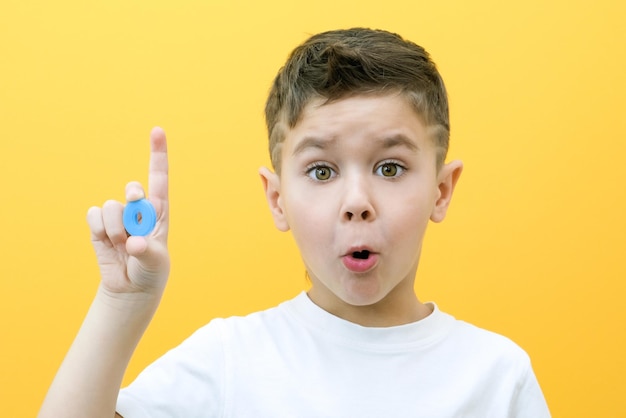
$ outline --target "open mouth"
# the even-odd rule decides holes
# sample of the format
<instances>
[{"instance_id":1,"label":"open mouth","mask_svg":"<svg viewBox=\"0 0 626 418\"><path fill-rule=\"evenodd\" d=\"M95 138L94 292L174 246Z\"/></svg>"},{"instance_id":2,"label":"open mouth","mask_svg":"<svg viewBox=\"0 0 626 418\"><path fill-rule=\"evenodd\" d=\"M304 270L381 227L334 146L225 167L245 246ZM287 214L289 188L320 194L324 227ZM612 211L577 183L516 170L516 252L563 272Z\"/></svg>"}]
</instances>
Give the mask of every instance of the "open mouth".
<instances>
[{"instance_id":1,"label":"open mouth","mask_svg":"<svg viewBox=\"0 0 626 418\"><path fill-rule=\"evenodd\" d=\"M350 271L356 273L364 273L371 270L378 264L379 260L379 254L370 250L366 249L360 249L362 250L352 251L343 256L342 259L344 266Z\"/></svg>"},{"instance_id":2,"label":"open mouth","mask_svg":"<svg viewBox=\"0 0 626 418\"><path fill-rule=\"evenodd\" d=\"M363 251L356 251L352 253L352 256L357 259L364 259L362 260L368 259L370 255L370 251L366 250L361 250Z\"/></svg>"}]
</instances>

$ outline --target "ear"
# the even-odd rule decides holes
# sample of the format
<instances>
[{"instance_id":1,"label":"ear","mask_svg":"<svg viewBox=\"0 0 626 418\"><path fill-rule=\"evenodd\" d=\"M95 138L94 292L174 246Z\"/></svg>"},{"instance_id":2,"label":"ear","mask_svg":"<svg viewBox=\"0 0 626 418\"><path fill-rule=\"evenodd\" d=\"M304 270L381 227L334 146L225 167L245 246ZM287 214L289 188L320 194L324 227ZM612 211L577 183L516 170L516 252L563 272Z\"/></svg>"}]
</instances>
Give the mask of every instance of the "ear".
<instances>
[{"instance_id":1,"label":"ear","mask_svg":"<svg viewBox=\"0 0 626 418\"><path fill-rule=\"evenodd\" d=\"M263 166L259 171L267 201L276 227L281 231L285 232L289 230L289 227L282 204L280 192L280 177L275 173Z\"/></svg>"},{"instance_id":2,"label":"ear","mask_svg":"<svg viewBox=\"0 0 626 418\"><path fill-rule=\"evenodd\" d=\"M445 217L457 182L461 174L463 167L462 161L455 160L444 165L439 171L437 178L439 196L435 203L430 219L434 222L441 222Z\"/></svg>"}]
</instances>

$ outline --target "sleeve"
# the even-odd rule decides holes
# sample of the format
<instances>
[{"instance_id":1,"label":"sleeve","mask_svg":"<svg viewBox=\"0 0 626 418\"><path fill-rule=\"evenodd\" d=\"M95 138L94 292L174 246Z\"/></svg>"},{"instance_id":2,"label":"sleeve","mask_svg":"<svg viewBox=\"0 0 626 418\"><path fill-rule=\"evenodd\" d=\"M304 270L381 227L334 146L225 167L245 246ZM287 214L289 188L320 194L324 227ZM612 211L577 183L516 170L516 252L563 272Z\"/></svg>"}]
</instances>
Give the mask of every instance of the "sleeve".
<instances>
[{"instance_id":1,"label":"sleeve","mask_svg":"<svg viewBox=\"0 0 626 418\"><path fill-rule=\"evenodd\" d=\"M221 339L220 320L215 320L197 331L180 345L168 352L141 372L133 383L119 392L116 411L125 418L195 417L199 418L219 416L223 409L226 371L224 349Z\"/></svg>"},{"instance_id":2,"label":"sleeve","mask_svg":"<svg viewBox=\"0 0 626 418\"><path fill-rule=\"evenodd\" d=\"M518 384L516 393L512 400L509 417L514 418L550 418L551 416L545 399L536 377L529 362L528 365Z\"/></svg>"}]
</instances>

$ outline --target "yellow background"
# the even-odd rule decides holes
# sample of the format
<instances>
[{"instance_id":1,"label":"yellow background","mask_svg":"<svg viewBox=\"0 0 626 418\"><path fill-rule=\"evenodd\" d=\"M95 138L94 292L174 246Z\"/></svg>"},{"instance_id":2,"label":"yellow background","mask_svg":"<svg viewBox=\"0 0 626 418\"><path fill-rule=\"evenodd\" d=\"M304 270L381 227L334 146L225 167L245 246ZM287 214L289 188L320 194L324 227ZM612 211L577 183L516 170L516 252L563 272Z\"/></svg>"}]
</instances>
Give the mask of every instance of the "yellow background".
<instances>
[{"instance_id":1,"label":"yellow background","mask_svg":"<svg viewBox=\"0 0 626 418\"><path fill-rule=\"evenodd\" d=\"M377 27L395 31L428 48L446 80L451 102L452 140L451 157L463 159L465 168L447 221L430 227L417 283L418 294L458 317L511 337L529 352L554 417L626 417L625 379L626 203L624 160L626 153L626 7L618 0L574 1L334 1L111 1L106 2L3 0L0 7L0 405L4 416L34 416L53 377L80 324L98 284L98 274L84 217L87 209L110 198L122 199L125 182L146 180L149 130L159 124L168 132L171 163L171 280L161 307L131 362L126 383L151 361L213 317L243 314L274 305L307 287L303 267L290 236L275 231L262 193L257 168L268 163L262 110L270 82L290 50L309 35L323 30L355 26Z\"/></svg>"}]
</instances>

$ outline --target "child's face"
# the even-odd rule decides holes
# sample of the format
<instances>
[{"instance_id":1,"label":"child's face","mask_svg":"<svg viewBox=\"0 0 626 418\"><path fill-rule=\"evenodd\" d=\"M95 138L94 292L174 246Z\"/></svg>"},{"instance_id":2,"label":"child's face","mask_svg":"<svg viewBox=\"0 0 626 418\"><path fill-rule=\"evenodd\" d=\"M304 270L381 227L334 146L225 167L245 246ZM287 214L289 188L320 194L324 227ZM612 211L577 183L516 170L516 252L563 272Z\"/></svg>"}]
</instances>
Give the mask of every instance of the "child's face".
<instances>
[{"instance_id":1,"label":"child's face","mask_svg":"<svg viewBox=\"0 0 626 418\"><path fill-rule=\"evenodd\" d=\"M438 172L436 166L436 149L420 119L410 105L399 95L379 96L357 96L322 105L320 101L313 101L306 107L298 124L287 133L282 150L282 169L280 177L266 169L261 172L276 225L281 231L291 230L300 250L313 286L309 293L314 302L333 313L342 312L348 307L355 308L383 303L407 310L406 303L416 303L413 286L423 239L429 219L442 220L455 182L461 169L460 163L446 165Z\"/></svg>"}]
</instances>

